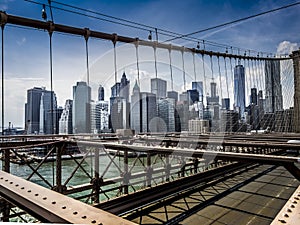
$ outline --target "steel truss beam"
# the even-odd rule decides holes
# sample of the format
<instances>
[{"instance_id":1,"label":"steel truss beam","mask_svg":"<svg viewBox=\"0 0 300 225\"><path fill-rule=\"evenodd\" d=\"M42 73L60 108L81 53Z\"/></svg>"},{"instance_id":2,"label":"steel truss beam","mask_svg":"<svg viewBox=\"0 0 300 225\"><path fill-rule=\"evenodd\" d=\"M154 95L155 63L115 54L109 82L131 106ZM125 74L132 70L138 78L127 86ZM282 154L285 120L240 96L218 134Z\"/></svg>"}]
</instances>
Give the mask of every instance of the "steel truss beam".
<instances>
[{"instance_id":1,"label":"steel truss beam","mask_svg":"<svg viewBox=\"0 0 300 225\"><path fill-rule=\"evenodd\" d=\"M159 154L173 155L200 158L209 159L232 160L230 161L255 162L265 164L277 165L281 165L285 167L289 171L300 181L300 169L293 164L300 163L300 157L281 156L260 154L240 153L228 152L214 151L186 149L184 148L170 148L162 147L140 146L128 145L112 143L104 142L99 142L81 141L77 141L77 143L84 144L90 146L97 146L103 148L105 148L122 151L145 152L149 152ZM266 148L272 148L272 145L267 145ZM263 147L266 145L262 144L260 145ZM296 145L292 147L297 147L300 145ZM218 144L222 146L222 142Z\"/></svg>"},{"instance_id":2,"label":"steel truss beam","mask_svg":"<svg viewBox=\"0 0 300 225\"><path fill-rule=\"evenodd\" d=\"M16 205L43 222L60 223L88 224L109 225L134 225L135 223L126 220L104 211L71 198L50 190L43 187L2 171L0 171L0 195L10 202Z\"/></svg>"}]
</instances>

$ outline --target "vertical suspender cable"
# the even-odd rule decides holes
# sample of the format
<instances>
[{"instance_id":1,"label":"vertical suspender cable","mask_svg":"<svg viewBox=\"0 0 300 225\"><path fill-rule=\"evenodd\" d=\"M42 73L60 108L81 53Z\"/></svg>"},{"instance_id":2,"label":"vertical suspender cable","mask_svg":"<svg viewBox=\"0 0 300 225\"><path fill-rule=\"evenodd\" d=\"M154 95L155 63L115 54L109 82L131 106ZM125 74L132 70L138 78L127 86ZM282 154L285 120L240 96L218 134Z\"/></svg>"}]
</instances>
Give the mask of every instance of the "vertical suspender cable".
<instances>
[{"instance_id":1,"label":"vertical suspender cable","mask_svg":"<svg viewBox=\"0 0 300 225\"><path fill-rule=\"evenodd\" d=\"M117 36L118 35L114 33L113 35L114 35L113 43L114 51L114 71L115 85L117 82L117 65L116 50Z\"/></svg>"},{"instance_id":2,"label":"vertical suspender cable","mask_svg":"<svg viewBox=\"0 0 300 225\"><path fill-rule=\"evenodd\" d=\"M211 71L212 79L211 77L213 83L214 81L213 68L212 55L210 55L210 61Z\"/></svg>"},{"instance_id":3,"label":"vertical suspender cable","mask_svg":"<svg viewBox=\"0 0 300 225\"><path fill-rule=\"evenodd\" d=\"M226 59L224 55L224 62L225 70L226 82L227 94L227 98L229 98L229 92L228 81L227 66Z\"/></svg>"},{"instance_id":4,"label":"vertical suspender cable","mask_svg":"<svg viewBox=\"0 0 300 225\"><path fill-rule=\"evenodd\" d=\"M139 39L137 38L135 43L136 53L137 68L138 83L138 84L140 88L140 81L139 66L139 58L138 49L139 43Z\"/></svg>"},{"instance_id":5,"label":"vertical suspender cable","mask_svg":"<svg viewBox=\"0 0 300 225\"><path fill-rule=\"evenodd\" d=\"M221 72L220 65L219 56L217 56L218 67L219 75L219 79L220 85L219 83L220 91L221 99L223 99L222 89L221 84L222 84L221 77Z\"/></svg>"},{"instance_id":6,"label":"vertical suspender cable","mask_svg":"<svg viewBox=\"0 0 300 225\"><path fill-rule=\"evenodd\" d=\"M169 60L170 68L171 82L171 88L172 92L174 89L173 84L174 86L173 82L173 78L172 65L172 59L171 55L172 51L171 53L172 47L171 43L170 46L169 50L168 48L169 54Z\"/></svg>"},{"instance_id":7,"label":"vertical suspender cable","mask_svg":"<svg viewBox=\"0 0 300 225\"><path fill-rule=\"evenodd\" d=\"M184 55L184 46L181 51L182 58L182 62L183 76L184 87L184 91L186 91L186 77L185 70Z\"/></svg>"},{"instance_id":8,"label":"vertical suspender cable","mask_svg":"<svg viewBox=\"0 0 300 225\"><path fill-rule=\"evenodd\" d=\"M2 66L2 135L4 135L4 26L6 25L2 24L1 27L1 33L2 39L1 43L2 49L1 48L2 52L2 64L1 62Z\"/></svg>"},{"instance_id":9,"label":"vertical suspender cable","mask_svg":"<svg viewBox=\"0 0 300 225\"><path fill-rule=\"evenodd\" d=\"M51 117L51 128L50 133L53 134L54 134L54 123L53 100L53 94L54 96L53 89L53 65L52 56L53 58L52 49L52 37L54 26L52 22L50 23L49 36L49 43L50 61L50 86L51 96L50 101L51 107L50 105Z\"/></svg>"},{"instance_id":10,"label":"vertical suspender cable","mask_svg":"<svg viewBox=\"0 0 300 225\"><path fill-rule=\"evenodd\" d=\"M204 54L202 54L202 61L203 71L204 81L204 85L206 93L208 93L206 82L206 76L205 65L204 58Z\"/></svg>"},{"instance_id":11,"label":"vertical suspender cable","mask_svg":"<svg viewBox=\"0 0 300 225\"><path fill-rule=\"evenodd\" d=\"M194 52L192 53L193 59L193 63L194 73L194 77L195 83L197 81L196 72L195 58L195 53Z\"/></svg>"},{"instance_id":12,"label":"vertical suspender cable","mask_svg":"<svg viewBox=\"0 0 300 225\"><path fill-rule=\"evenodd\" d=\"M157 42L155 42L154 46L153 44L154 56L154 62L155 70L156 86L156 97L158 100L158 82L157 77L158 79L157 66L157 51L156 53L157 45L156 46Z\"/></svg>"},{"instance_id":13,"label":"vertical suspender cable","mask_svg":"<svg viewBox=\"0 0 300 225\"><path fill-rule=\"evenodd\" d=\"M86 57L86 62L87 78L87 85L89 86L90 81L89 80L89 60L88 45L88 41L90 34L90 30L87 28L85 28L85 36L84 34L85 41Z\"/></svg>"}]
</instances>

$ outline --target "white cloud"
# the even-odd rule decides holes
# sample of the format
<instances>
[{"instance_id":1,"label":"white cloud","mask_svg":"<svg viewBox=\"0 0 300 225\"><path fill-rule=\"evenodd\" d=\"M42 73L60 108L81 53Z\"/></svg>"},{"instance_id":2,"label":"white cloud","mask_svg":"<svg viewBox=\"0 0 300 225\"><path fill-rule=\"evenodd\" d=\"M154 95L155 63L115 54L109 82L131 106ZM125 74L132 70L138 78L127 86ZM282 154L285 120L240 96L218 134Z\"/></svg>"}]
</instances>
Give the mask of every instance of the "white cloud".
<instances>
[{"instance_id":1,"label":"white cloud","mask_svg":"<svg viewBox=\"0 0 300 225\"><path fill-rule=\"evenodd\" d=\"M291 54L293 50L294 51L297 50L299 47L298 43L292 43L288 41L283 41L280 43L279 44L277 48L277 54Z\"/></svg>"}]
</instances>

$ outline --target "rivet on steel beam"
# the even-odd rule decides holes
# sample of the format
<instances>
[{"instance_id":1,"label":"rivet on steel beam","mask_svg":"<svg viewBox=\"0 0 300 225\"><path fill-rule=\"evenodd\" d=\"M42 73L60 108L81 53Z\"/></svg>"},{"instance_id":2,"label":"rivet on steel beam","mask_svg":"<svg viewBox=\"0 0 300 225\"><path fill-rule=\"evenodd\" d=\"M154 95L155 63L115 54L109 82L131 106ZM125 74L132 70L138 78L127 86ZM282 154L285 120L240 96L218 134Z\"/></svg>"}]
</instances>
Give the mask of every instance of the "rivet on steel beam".
<instances>
[{"instance_id":1,"label":"rivet on steel beam","mask_svg":"<svg viewBox=\"0 0 300 225\"><path fill-rule=\"evenodd\" d=\"M22 190L26 189L24 188L26 187L21 187Z\"/></svg>"},{"instance_id":2,"label":"rivet on steel beam","mask_svg":"<svg viewBox=\"0 0 300 225\"><path fill-rule=\"evenodd\" d=\"M38 192L37 194L36 192L35 196L39 196Z\"/></svg>"},{"instance_id":3,"label":"rivet on steel beam","mask_svg":"<svg viewBox=\"0 0 300 225\"><path fill-rule=\"evenodd\" d=\"M53 200L52 204L56 204L55 200L54 202Z\"/></svg>"},{"instance_id":4,"label":"rivet on steel beam","mask_svg":"<svg viewBox=\"0 0 300 225\"><path fill-rule=\"evenodd\" d=\"M80 217L83 219L84 219L88 218L85 216Z\"/></svg>"},{"instance_id":5,"label":"rivet on steel beam","mask_svg":"<svg viewBox=\"0 0 300 225\"><path fill-rule=\"evenodd\" d=\"M75 212L72 213L75 215L77 215L79 213L75 211Z\"/></svg>"},{"instance_id":6,"label":"rivet on steel beam","mask_svg":"<svg viewBox=\"0 0 300 225\"><path fill-rule=\"evenodd\" d=\"M18 184L14 185L17 187L20 185Z\"/></svg>"},{"instance_id":7,"label":"rivet on steel beam","mask_svg":"<svg viewBox=\"0 0 300 225\"><path fill-rule=\"evenodd\" d=\"M97 222L94 220L90 222L93 223L93 224Z\"/></svg>"},{"instance_id":8,"label":"rivet on steel beam","mask_svg":"<svg viewBox=\"0 0 300 225\"><path fill-rule=\"evenodd\" d=\"M62 206L62 209L66 209L67 207L66 206Z\"/></svg>"},{"instance_id":9,"label":"rivet on steel beam","mask_svg":"<svg viewBox=\"0 0 300 225\"><path fill-rule=\"evenodd\" d=\"M288 208L287 211L288 212L290 212L291 214L292 210Z\"/></svg>"},{"instance_id":10,"label":"rivet on steel beam","mask_svg":"<svg viewBox=\"0 0 300 225\"><path fill-rule=\"evenodd\" d=\"M298 197L294 197L294 199L299 200L299 198Z\"/></svg>"},{"instance_id":11,"label":"rivet on steel beam","mask_svg":"<svg viewBox=\"0 0 300 225\"><path fill-rule=\"evenodd\" d=\"M14 184L13 183L11 180L10 184Z\"/></svg>"},{"instance_id":12,"label":"rivet on steel beam","mask_svg":"<svg viewBox=\"0 0 300 225\"><path fill-rule=\"evenodd\" d=\"M43 200L47 200L47 197L43 197Z\"/></svg>"},{"instance_id":13,"label":"rivet on steel beam","mask_svg":"<svg viewBox=\"0 0 300 225\"><path fill-rule=\"evenodd\" d=\"M286 223L286 221L282 219L279 219L279 222L284 223Z\"/></svg>"},{"instance_id":14,"label":"rivet on steel beam","mask_svg":"<svg viewBox=\"0 0 300 225\"><path fill-rule=\"evenodd\" d=\"M288 214L284 214L284 217L289 217L289 215Z\"/></svg>"},{"instance_id":15,"label":"rivet on steel beam","mask_svg":"<svg viewBox=\"0 0 300 225\"><path fill-rule=\"evenodd\" d=\"M297 201L293 201L294 204L297 204Z\"/></svg>"},{"instance_id":16,"label":"rivet on steel beam","mask_svg":"<svg viewBox=\"0 0 300 225\"><path fill-rule=\"evenodd\" d=\"M31 190L26 191L29 193L31 193Z\"/></svg>"}]
</instances>

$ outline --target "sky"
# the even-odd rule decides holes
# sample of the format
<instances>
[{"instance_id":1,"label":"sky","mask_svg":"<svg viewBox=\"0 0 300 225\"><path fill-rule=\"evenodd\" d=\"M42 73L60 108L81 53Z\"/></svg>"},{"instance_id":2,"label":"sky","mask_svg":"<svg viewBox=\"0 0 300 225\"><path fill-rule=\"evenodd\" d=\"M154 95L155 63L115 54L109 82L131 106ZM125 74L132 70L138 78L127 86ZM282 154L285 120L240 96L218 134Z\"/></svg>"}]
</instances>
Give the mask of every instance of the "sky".
<instances>
[{"instance_id":1,"label":"sky","mask_svg":"<svg viewBox=\"0 0 300 225\"><path fill-rule=\"evenodd\" d=\"M69 0L66 4L121 18L165 30L185 34L200 30L296 2L291 0L286 1L272 0L255 1L219 0L212 1L204 0L154 0L150 1L124 0L93 0L85 1ZM4 102L5 127L10 121L16 126L24 126L24 107L28 89L42 86L50 90L49 36L47 31L31 29L13 26L8 24L4 30L4 80ZM300 4L293 7L221 28L197 34L193 37L230 46L262 52L288 54L300 46L299 26L300 16ZM64 106L66 99L72 99L72 88L77 81L86 80L86 62L85 41L83 37L54 32L52 39L53 43L53 89L56 94L59 106ZM201 56L196 55L193 64L193 54L185 53L182 61L182 54L173 50L171 54L174 90L180 91L184 90L183 70L186 76L186 88L190 88L190 83L195 79L204 81L203 74L206 70L207 80L204 85L207 93L210 79L214 78L222 87L218 93L224 97L233 96L225 91L232 88L232 77L226 79L224 70L225 66L230 67L230 61L221 60L219 69L215 58L212 72L209 59L205 57L205 65L203 69ZM88 40L90 84L93 92L92 97L95 101L98 84L105 85L105 99L109 100L110 88L114 82L114 54L112 42L92 38ZM136 29L76 14L53 8L53 17L54 23L61 24L121 35L146 40L149 34L149 29L143 30ZM132 87L137 79L137 60L136 49L133 44L116 43L118 80L124 71L129 78ZM42 6L25 0L0 0L0 10L12 15L40 20L43 20L41 16ZM139 82L142 90L149 91L149 79L155 77L154 57L153 48L149 47L138 46ZM167 80L169 91L171 86L169 54L167 50L157 49L157 76ZM264 70L262 65L250 65L248 69L249 75L249 89L251 85L264 89L263 82L254 79ZM171 41L171 45L176 45L195 48L197 43L181 39ZM226 47L218 48L206 44L205 48L209 50L224 52ZM171 38L159 34L158 41L163 42ZM287 72L287 76L282 78L286 84L292 83L288 77L291 73ZM52 2L53 7L71 9L57 3ZM39 3L48 5L48 0L33 0ZM47 17L50 21L50 9L46 6ZM291 65L286 64L287 71L291 71ZM82 12L88 16L92 13ZM56 2L67 2L61 0Z\"/></svg>"}]
</instances>

